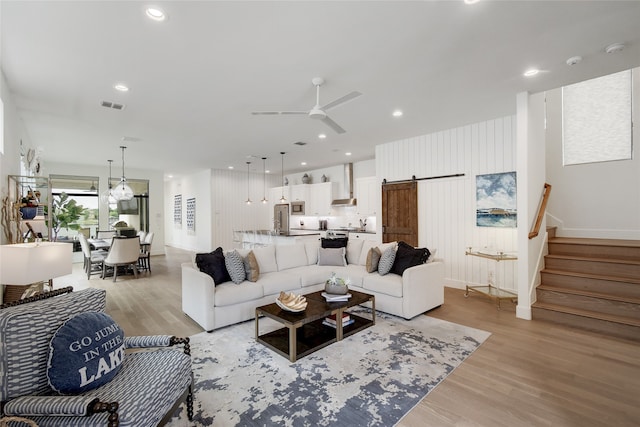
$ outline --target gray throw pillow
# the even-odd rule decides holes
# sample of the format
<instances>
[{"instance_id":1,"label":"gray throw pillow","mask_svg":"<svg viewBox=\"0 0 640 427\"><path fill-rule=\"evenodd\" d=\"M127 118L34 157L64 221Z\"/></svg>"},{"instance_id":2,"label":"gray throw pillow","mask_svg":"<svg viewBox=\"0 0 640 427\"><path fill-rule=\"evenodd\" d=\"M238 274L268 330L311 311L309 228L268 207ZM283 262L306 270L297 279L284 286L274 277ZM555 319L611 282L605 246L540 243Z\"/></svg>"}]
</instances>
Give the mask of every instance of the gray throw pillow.
<instances>
[{"instance_id":1,"label":"gray throw pillow","mask_svg":"<svg viewBox=\"0 0 640 427\"><path fill-rule=\"evenodd\" d=\"M225 258L225 265L231 279L235 284L240 284L245 280L246 276L243 258L236 250L226 253Z\"/></svg>"},{"instance_id":2,"label":"gray throw pillow","mask_svg":"<svg viewBox=\"0 0 640 427\"><path fill-rule=\"evenodd\" d=\"M339 248L318 248L318 265L335 266L347 266L345 255L346 252L344 247Z\"/></svg>"},{"instance_id":3,"label":"gray throw pillow","mask_svg":"<svg viewBox=\"0 0 640 427\"><path fill-rule=\"evenodd\" d=\"M388 274L393 266L395 260L396 250L395 246L391 246L384 251L381 256L378 265L378 271L380 275L384 275Z\"/></svg>"}]
</instances>

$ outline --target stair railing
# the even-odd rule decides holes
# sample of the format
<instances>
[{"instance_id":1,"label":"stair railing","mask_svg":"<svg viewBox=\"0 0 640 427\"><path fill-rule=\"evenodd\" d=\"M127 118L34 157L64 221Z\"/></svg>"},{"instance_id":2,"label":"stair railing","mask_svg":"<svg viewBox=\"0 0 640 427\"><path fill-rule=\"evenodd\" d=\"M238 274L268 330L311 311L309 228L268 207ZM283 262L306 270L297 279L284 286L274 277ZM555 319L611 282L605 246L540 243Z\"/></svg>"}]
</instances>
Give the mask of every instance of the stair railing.
<instances>
[{"instance_id":1,"label":"stair railing","mask_svg":"<svg viewBox=\"0 0 640 427\"><path fill-rule=\"evenodd\" d=\"M542 200L538 212L535 224L532 231L528 235L529 239L535 238L539 234L539 230L546 210L546 207L552 186L545 182L543 191Z\"/></svg>"}]
</instances>

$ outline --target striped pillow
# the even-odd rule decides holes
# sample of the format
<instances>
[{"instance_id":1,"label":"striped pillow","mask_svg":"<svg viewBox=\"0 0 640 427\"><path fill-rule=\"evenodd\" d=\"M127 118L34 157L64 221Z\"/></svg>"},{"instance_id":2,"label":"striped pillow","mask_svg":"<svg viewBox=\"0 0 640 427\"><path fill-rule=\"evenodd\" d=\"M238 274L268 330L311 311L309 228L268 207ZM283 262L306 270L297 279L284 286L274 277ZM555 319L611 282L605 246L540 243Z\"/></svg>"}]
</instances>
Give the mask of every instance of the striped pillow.
<instances>
[{"instance_id":1,"label":"striped pillow","mask_svg":"<svg viewBox=\"0 0 640 427\"><path fill-rule=\"evenodd\" d=\"M236 250L226 253L225 258L225 265L231 279L235 284L240 284L245 280L246 276L243 258Z\"/></svg>"},{"instance_id":2,"label":"striped pillow","mask_svg":"<svg viewBox=\"0 0 640 427\"><path fill-rule=\"evenodd\" d=\"M395 260L396 250L395 246L390 246L383 252L380 258L378 265L378 271L380 275L384 275L388 274L393 266Z\"/></svg>"}]
</instances>

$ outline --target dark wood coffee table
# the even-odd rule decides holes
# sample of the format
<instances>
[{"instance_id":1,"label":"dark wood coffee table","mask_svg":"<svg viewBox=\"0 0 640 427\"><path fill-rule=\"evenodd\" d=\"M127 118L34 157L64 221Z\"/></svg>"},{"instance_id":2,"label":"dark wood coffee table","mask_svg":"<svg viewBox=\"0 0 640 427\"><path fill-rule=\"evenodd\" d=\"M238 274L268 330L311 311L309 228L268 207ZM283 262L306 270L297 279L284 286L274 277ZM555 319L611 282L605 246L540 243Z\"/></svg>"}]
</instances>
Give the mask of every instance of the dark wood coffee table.
<instances>
[{"instance_id":1,"label":"dark wood coffee table","mask_svg":"<svg viewBox=\"0 0 640 427\"><path fill-rule=\"evenodd\" d=\"M255 330L256 340L293 362L328 345L358 332L375 324L375 296L357 291L349 290L352 296L347 302L326 302L320 291L305 295L308 303L306 310L296 313L283 310L275 303L257 307L255 313ZM369 319L350 313L350 317L355 323L342 327L342 314L347 309L370 301L373 317ZM284 327L259 336L259 319L261 314L282 323ZM336 328L322 324L324 319L328 316L336 314Z\"/></svg>"}]
</instances>

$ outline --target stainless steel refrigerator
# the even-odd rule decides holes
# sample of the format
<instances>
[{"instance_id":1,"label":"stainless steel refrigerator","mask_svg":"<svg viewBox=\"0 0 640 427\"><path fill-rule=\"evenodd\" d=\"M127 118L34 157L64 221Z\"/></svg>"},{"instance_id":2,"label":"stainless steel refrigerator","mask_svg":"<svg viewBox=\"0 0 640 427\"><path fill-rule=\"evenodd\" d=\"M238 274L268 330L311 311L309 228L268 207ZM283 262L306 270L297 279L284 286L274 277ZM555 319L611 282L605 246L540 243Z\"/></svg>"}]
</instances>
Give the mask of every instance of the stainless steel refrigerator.
<instances>
[{"instance_id":1,"label":"stainless steel refrigerator","mask_svg":"<svg viewBox=\"0 0 640 427\"><path fill-rule=\"evenodd\" d=\"M275 204L274 207L274 229L277 235L289 235L289 204Z\"/></svg>"}]
</instances>

